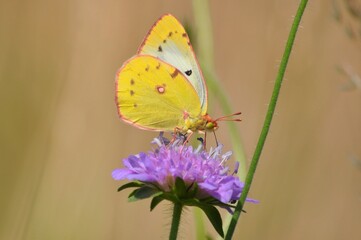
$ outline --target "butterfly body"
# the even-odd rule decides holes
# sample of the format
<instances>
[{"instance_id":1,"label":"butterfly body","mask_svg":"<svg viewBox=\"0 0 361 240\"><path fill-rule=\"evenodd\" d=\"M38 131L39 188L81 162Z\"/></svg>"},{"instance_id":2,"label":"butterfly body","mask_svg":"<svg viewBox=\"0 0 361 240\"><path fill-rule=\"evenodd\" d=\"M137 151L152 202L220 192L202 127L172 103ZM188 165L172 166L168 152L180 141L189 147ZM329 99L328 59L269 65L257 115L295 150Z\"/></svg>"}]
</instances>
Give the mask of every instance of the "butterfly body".
<instances>
[{"instance_id":1,"label":"butterfly body","mask_svg":"<svg viewBox=\"0 0 361 240\"><path fill-rule=\"evenodd\" d=\"M137 55L125 62L118 72L116 78L116 103L118 108L118 112L122 120L141 129L156 131L172 131L184 134L194 132L214 131L218 126L217 122L210 117L207 113L207 90L202 74L195 56L187 34L179 21L170 14L166 14L159 19L152 27L138 51Z\"/></svg>"},{"instance_id":2,"label":"butterfly body","mask_svg":"<svg viewBox=\"0 0 361 240\"><path fill-rule=\"evenodd\" d=\"M185 125L183 129L182 128L182 133L192 131L190 132L203 131L212 131L218 128L218 125L216 121L211 118L208 114L204 115L201 115L195 118L189 117L185 119Z\"/></svg>"}]
</instances>

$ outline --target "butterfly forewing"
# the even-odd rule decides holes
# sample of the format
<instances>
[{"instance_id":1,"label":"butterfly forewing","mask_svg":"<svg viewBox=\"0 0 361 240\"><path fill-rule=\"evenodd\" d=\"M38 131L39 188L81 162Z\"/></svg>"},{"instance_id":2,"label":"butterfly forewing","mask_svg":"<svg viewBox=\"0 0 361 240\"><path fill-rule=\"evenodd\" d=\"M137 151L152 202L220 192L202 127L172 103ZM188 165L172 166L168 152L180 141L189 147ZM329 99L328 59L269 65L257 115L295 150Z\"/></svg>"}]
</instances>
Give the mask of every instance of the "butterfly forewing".
<instances>
[{"instance_id":1,"label":"butterfly forewing","mask_svg":"<svg viewBox=\"0 0 361 240\"><path fill-rule=\"evenodd\" d=\"M152 56L143 55L139 55L127 61L118 72L116 81L117 85L116 101L121 118L127 122L135 125L140 128L158 131L172 131L176 128L184 128L184 116L188 116L196 118L200 116L202 111L200 102L197 93L184 75L179 70L163 61Z\"/></svg>"},{"instance_id":2,"label":"butterfly forewing","mask_svg":"<svg viewBox=\"0 0 361 240\"><path fill-rule=\"evenodd\" d=\"M200 100L202 112L204 115L207 111L207 89L200 69L188 36L183 27L177 19L171 15L168 14L161 17L153 26L138 51L138 54L147 54L156 57L173 66L183 73L195 89Z\"/></svg>"}]
</instances>

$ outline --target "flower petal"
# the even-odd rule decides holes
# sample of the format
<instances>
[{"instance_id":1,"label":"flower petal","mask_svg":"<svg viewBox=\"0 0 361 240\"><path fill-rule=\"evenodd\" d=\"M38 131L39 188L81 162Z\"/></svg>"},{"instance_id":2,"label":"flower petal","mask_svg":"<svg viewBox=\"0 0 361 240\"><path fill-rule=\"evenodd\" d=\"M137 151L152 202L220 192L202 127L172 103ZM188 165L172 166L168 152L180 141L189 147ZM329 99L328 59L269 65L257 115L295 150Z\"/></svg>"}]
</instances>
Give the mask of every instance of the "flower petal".
<instances>
[{"instance_id":1,"label":"flower petal","mask_svg":"<svg viewBox=\"0 0 361 240\"><path fill-rule=\"evenodd\" d=\"M120 180L124 179L135 180L146 183L152 183L157 186L164 192L168 192L174 190L175 179L179 177L186 183L187 187L198 186L194 196L203 199L208 197L212 197L224 203L235 201L240 197L244 185L234 173L238 170L238 165L236 164L234 172L229 175L230 170L225 164L231 155L230 151L222 155L222 144L208 152L200 148L194 149L190 146L184 146L183 141L178 139L167 145L160 143L168 142L162 135L159 141L155 141L159 147L156 149L147 153L142 152L136 155L131 155L127 158L123 160L124 168L114 170L112 175L115 180ZM258 201L253 199L247 198L247 202L258 203Z\"/></svg>"}]
</instances>

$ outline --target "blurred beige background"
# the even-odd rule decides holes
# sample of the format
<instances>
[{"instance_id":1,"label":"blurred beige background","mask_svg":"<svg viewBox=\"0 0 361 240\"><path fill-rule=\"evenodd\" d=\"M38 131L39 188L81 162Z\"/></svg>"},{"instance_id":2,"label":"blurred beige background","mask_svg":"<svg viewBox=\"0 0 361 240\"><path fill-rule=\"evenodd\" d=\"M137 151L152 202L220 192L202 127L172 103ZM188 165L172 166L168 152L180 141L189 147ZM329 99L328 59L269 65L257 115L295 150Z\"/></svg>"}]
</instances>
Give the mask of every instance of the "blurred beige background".
<instances>
[{"instance_id":1,"label":"blurred beige background","mask_svg":"<svg viewBox=\"0 0 361 240\"><path fill-rule=\"evenodd\" d=\"M163 204L153 212L149 213L149 200L127 204L128 190L118 194L116 190L120 183L111 179L111 171L120 166L121 159L131 154L150 149L150 141L156 134L130 127L119 120L114 102L114 75L124 61L133 55L150 27L159 16L169 12L193 25L192 3L188 1L86 1L82 0L66 1L24 0L20 1L0 1L0 158L0 239L167 239L171 212L170 204ZM309 1L291 58L275 116L251 191L251 197L261 200L259 205L246 205L248 213L241 216L235 239L361 239L361 95L359 77L361 73L361 21L347 7L347 3L361 6L360 1L326 0ZM228 94L235 111L242 111L242 122L238 125L248 160L252 155L260 132L285 42L299 1L275 0L265 1L210 1L214 35L216 72ZM193 211L187 211L180 232L182 239L194 239ZM231 149L226 127L221 127L217 134L227 150ZM214 97L210 94L213 117L222 114ZM216 236L215 232L209 228L210 235Z\"/></svg>"}]
</instances>

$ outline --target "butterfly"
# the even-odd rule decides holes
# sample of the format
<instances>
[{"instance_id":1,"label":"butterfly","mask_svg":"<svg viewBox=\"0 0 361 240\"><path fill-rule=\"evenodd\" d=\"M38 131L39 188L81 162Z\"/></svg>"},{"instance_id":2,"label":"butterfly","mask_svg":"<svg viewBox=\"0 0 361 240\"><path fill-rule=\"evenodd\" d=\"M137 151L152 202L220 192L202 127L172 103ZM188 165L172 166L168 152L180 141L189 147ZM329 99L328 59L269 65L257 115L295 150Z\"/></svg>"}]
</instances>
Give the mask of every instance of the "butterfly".
<instances>
[{"instance_id":1,"label":"butterfly","mask_svg":"<svg viewBox=\"0 0 361 240\"><path fill-rule=\"evenodd\" d=\"M207 92L207 87L187 33L182 25L175 17L170 14L165 14L159 18L151 28L139 48L136 55L126 61L116 74L116 102L120 118L124 121L140 129L156 131L171 131L182 134L191 134L195 132L215 131L218 127L217 121L225 118L221 118L214 120L207 114L208 99ZM232 115L239 115L239 113Z\"/></svg>"}]
</instances>

